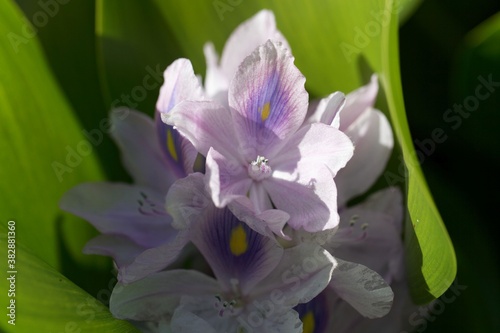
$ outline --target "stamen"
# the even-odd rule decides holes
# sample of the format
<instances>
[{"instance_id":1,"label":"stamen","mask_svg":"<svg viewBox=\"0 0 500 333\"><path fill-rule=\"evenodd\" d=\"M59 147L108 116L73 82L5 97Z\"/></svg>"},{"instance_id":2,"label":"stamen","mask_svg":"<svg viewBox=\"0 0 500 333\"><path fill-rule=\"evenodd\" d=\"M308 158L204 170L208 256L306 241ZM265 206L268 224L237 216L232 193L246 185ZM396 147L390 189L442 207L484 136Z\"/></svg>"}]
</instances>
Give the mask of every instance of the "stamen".
<instances>
[{"instance_id":1,"label":"stamen","mask_svg":"<svg viewBox=\"0 0 500 333\"><path fill-rule=\"evenodd\" d=\"M234 315L236 313L235 308L236 305L237 307L238 302L235 298L229 301L223 300L221 296L219 295L215 295L215 298L218 300L214 303L214 307L218 312L219 317L223 317L227 309L231 313L229 314Z\"/></svg>"},{"instance_id":2,"label":"stamen","mask_svg":"<svg viewBox=\"0 0 500 333\"><path fill-rule=\"evenodd\" d=\"M349 223L350 226L353 226L359 218L359 215L356 214L352 216Z\"/></svg>"},{"instance_id":3,"label":"stamen","mask_svg":"<svg viewBox=\"0 0 500 333\"><path fill-rule=\"evenodd\" d=\"M150 199L148 197L145 193L141 191L140 194L142 198L137 200L139 204L138 210L142 215L149 216L164 216L168 214L166 212L161 205L158 205Z\"/></svg>"},{"instance_id":4,"label":"stamen","mask_svg":"<svg viewBox=\"0 0 500 333\"><path fill-rule=\"evenodd\" d=\"M259 181L269 177L271 175L272 171L271 167L268 165L269 161L268 159L267 159L263 156L258 155L256 159L249 164L248 168L248 172L251 178L252 178L257 181Z\"/></svg>"}]
</instances>

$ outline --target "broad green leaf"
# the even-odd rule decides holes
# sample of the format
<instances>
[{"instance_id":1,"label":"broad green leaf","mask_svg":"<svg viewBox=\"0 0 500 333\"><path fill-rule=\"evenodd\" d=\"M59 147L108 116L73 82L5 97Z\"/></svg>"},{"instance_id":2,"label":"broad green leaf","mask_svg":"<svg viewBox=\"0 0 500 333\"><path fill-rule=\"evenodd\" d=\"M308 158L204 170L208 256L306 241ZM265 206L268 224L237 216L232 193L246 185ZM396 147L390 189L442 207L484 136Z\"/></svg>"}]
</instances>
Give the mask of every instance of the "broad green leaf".
<instances>
[{"instance_id":1,"label":"broad green leaf","mask_svg":"<svg viewBox=\"0 0 500 333\"><path fill-rule=\"evenodd\" d=\"M42 259L58 270L62 267L60 253L61 247L68 251L67 255L81 263L95 263L95 259L81 254L82 246L94 232L85 222L61 213L58 207L58 202L64 192L81 181L101 179L102 175L92 152L94 147L85 140L67 102L54 79L44 58L35 32L16 7L11 1L1 1L0 6L0 62L0 137L0 157L4 162L0 171L2 200L0 200L0 210L4 213L3 217L17 222L17 237Z\"/></svg>"},{"instance_id":2,"label":"broad green leaf","mask_svg":"<svg viewBox=\"0 0 500 333\"><path fill-rule=\"evenodd\" d=\"M290 43L297 65L307 78L307 87L313 96L322 96L336 90L348 92L367 82L369 75L374 71L379 73L387 104L404 165L390 170L396 178L386 177L388 185L400 185L406 187L408 213L405 238L408 258L410 287L416 303L425 303L441 295L452 282L456 273L456 261L452 244L430 194L416 157L406 119L400 79L398 52L398 12L411 12L414 1L345 1L324 0L311 2L301 1L217 1L201 0L188 2L152 0L153 4L144 2L142 10L136 10L136 16L158 9L163 18L163 24L169 27L176 39L172 44L182 50L183 55L191 60L197 72L203 74L204 62L202 48L205 41L212 41L220 52L226 39L235 27L264 7L274 11L278 26ZM150 27L138 23L148 20L149 16L142 19L136 18L129 28L134 32L130 38L122 31L119 36L121 43L137 45L137 35L143 35L145 39L150 39ZM112 14L102 16L104 22L129 17L132 9L114 6ZM153 19L153 25L160 21L156 14ZM166 58L167 51L155 50L159 54L164 53ZM109 36L113 36L114 29L110 29Z\"/></svg>"},{"instance_id":3,"label":"broad green leaf","mask_svg":"<svg viewBox=\"0 0 500 333\"><path fill-rule=\"evenodd\" d=\"M123 332L136 332L135 328L125 321L114 319L107 308L96 299L82 290L58 272L41 260L22 245L17 237L21 236L20 223L14 225L14 234L10 233L8 222L3 220L0 229L0 255L7 264L7 259L9 239L15 239L15 262L13 268L8 268L4 278L0 279L1 297L2 318L0 325L1 332L51 332L55 333L70 332L90 332L94 333ZM103 289L101 293L110 293L111 289ZM106 288L112 288L113 280ZM9 252L12 256L14 252Z\"/></svg>"},{"instance_id":4,"label":"broad green leaf","mask_svg":"<svg viewBox=\"0 0 500 333\"><path fill-rule=\"evenodd\" d=\"M110 105L106 105L102 96L99 81L99 74L96 57L95 26L95 1L72 1L66 2L48 1L16 0L26 17L37 30L37 38L39 39L53 74L60 86L77 118L81 123L81 127L93 135L95 150L108 179L113 180L125 179L125 172L121 166L118 150L106 132L101 130L102 124L109 117ZM45 13L47 21L44 25L40 18ZM100 136L96 133L96 129L102 131L104 135Z\"/></svg>"},{"instance_id":5,"label":"broad green leaf","mask_svg":"<svg viewBox=\"0 0 500 333\"><path fill-rule=\"evenodd\" d=\"M457 269L454 249L444 224L435 205L422 172L412 141L405 114L398 53L398 38L396 21L392 19L391 23L383 34L382 45L382 82L386 91L389 108L394 129L403 153L407 175L407 204L410 217L407 221L405 230L407 257L409 262L408 273L410 288L414 301L420 304L426 303L442 295L455 279Z\"/></svg>"}]
</instances>

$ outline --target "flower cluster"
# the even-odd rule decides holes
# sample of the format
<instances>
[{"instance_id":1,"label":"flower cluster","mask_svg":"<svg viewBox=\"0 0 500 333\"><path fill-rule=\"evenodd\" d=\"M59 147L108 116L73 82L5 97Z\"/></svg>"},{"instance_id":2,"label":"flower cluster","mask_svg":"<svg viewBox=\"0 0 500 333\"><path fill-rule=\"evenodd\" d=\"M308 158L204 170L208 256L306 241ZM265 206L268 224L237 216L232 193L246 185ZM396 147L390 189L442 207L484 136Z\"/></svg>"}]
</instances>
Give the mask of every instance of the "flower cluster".
<instances>
[{"instance_id":1,"label":"flower cluster","mask_svg":"<svg viewBox=\"0 0 500 333\"><path fill-rule=\"evenodd\" d=\"M350 332L375 325L385 332L399 329L396 323L406 302L401 241L402 199L398 189L390 188L377 192L358 205L348 206L348 200L364 193L371 187L384 168L393 147L392 131L386 117L373 107L378 91L377 75L373 75L368 84L347 95L336 92L321 100L309 103L304 77L296 66L287 41L277 29L273 14L265 9L239 26L229 38L219 59L211 44L206 45L207 72L203 87L188 59L178 59L166 69L154 119L129 109L127 118L119 117L120 111L112 113L112 135L122 151L123 162L135 183L92 183L79 185L66 193L61 202L61 208L86 219L102 233L85 245L85 253L111 256L116 264L119 280L110 299L110 310L115 317L129 320L146 332L226 332L237 333L266 332ZM400 305L391 311L393 301Z\"/></svg>"}]
</instances>

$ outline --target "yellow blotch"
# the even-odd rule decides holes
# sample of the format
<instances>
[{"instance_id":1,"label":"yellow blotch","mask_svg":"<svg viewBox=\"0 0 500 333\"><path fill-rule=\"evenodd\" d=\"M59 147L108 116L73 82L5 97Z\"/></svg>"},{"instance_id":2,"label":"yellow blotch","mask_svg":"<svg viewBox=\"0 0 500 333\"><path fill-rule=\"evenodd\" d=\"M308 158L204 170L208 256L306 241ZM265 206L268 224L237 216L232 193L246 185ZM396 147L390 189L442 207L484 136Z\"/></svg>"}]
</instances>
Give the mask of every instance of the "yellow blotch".
<instances>
[{"instance_id":1,"label":"yellow blotch","mask_svg":"<svg viewBox=\"0 0 500 333\"><path fill-rule=\"evenodd\" d=\"M313 333L315 329L315 320L312 311L309 311L304 315L302 319L303 325L303 333Z\"/></svg>"},{"instance_id":2,"label":"yellow blotch","mask_svg":"<svg viewBox=\"0 0 500 333\"><path fill-rule=\"evenodd\" d=\"M261 117L262 121L263 121L267 120L269 116L271 111L270 107L270 103L269 102L265 104L261 111Z\"/></svg>"},{"instance_id":3,"label":"yellow blotch","mask_svg":"<svg viewBox=\"0 0 500 333\"><path fill-rule=\"evenodd\" d=\"M166 141L168 151L171 157L176 161L178 161L178 157L174 142L172 133L170 129L167 130L167 136Z\"/></svg>"},{"instance_id":4,"label":"yellow blotch","mask_svg":"<svg viewBox=\"0 0 500 333\"><path fill-rule=\"evenodd\" d=\"M248 247L247 236L246 232L241 224L240 224L231 231L230 242L230 249L231 253L237 256L244 254L247 251Z\"/></svg>"}]
</instances>

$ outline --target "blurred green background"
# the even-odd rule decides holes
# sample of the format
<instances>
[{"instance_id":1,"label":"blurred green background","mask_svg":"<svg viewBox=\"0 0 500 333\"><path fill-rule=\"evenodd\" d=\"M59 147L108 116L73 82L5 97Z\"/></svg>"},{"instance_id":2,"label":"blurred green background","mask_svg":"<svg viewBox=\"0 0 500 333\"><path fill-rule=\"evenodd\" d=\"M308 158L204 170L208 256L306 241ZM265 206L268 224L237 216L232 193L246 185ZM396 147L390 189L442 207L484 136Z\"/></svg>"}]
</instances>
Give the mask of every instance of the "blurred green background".
<instances>
[{"instance_id":1,"label":"blurred green background","mask_svg":"<svg viewBox=\"0 0 500 333\"><path fill-rule=\"evenodd\" d=\"M436 128L441 128L448 137L443 143L435 143L422 165L429 187L455 247L458 265L457 282L468 287L456 300L448 304L442 313L426 323L425 332L491 332L500 330L499 247L493 236L495 231L498 178L496 173L500 168L500 133L497 129L500 109L500 87L478 105L476 110L452 123L444 118L448 110L473 95L479 82L478 75L500 83L500 17L495 15L500 9L498 0L430 1L406 1L405 15L399 31L401 75L406 110L413 140L428 142ZM163 69L177 57L190 57L197 73L204 74L203 50L188 48L193 44L202 44L209 35L220 53L228 31L261 8L265 2L235 1L238 5L223 14L223 20L216 14L212 1L195 1L192 6L176 6L174 1L106 1L68 0L58 3L57 12L33 34L39 40L55 82L45 82L35 68L25 68L25 76L20 79L36 96L28 95L23 98L36 100L29 110L57 108L52 104L44 104L43 98L54 90L61 89L63 98L58 98L60 109L72 110L77 121L60 117L57 110L39 118L22 109L18 110L27 122L33 122L28 133L20 139L20 148L44 146L44 134L51 138L46 142L61 142L48 148L59 161L65 161L67 145L75 148L81 137L63 134L65 127L74 127L78 132L98 129L116 98L125 106L122 94L130 94L146 75L157 68ZM38 239L35 234L23 240L41 250L38 255L91 295L106 303L112 278L110 262L93 256L83 256L79 254L85 240L94 233L84 222L60 212L55 200L52 207L37 206L37 198L46 194L57 197L73 184L95 180L130 181L120 163L118 151L108 136L104 135L102 140L73 172L64 174L64 181L57 183L56 176L47 184L38 184L35 171L31 185L12 190L20 198L26 198L25 202L11 203L54 220L56 231L52 239ZM298 39L310 40L310 44L292 45L298 67L303 71L311 70L310 63L322 57L332 45L314 43L315 39L328 40L328 36L301 36L300 17L280 21L280 16L287 15L285 9L277 18L278 29L297 32ZM318 96L329 92L331 81L343 79L321 76L330 74L326 71L308 83L312 93ZM135 108L152 116L159 86L146 92L144 99L133 101ZM43 9L38 1L15 0L26 17L33 21ZM40 175L50 173L52 160L35 160L31 166L23 154L19 154L27 171L38 166ZM32 39L18 44L19 57L33 58ZM43 241L57 243L58 258L44 252ZM209 25L212 30L200 32L195 41L183 26L202 28ZM22 226L23 217L6 212L7 218L18 219L18 234L29 234ZM360 83L348 77L342 86L352 89ZM328 26L329 22L318 20L313 27L319 31ZM28 288L29 278L20 276L19 288ZM86 318L68 308L68 318ZM191 13L210 12L203 21ZM130 329L115 323L108 327ZM24 316L19 305L19 321ZM103 317L103 330L108 324ZM4 194L4 201L14 200L9 198ZM366 53L373 52L370 45Z\"/></svg>"}]
</instances>

